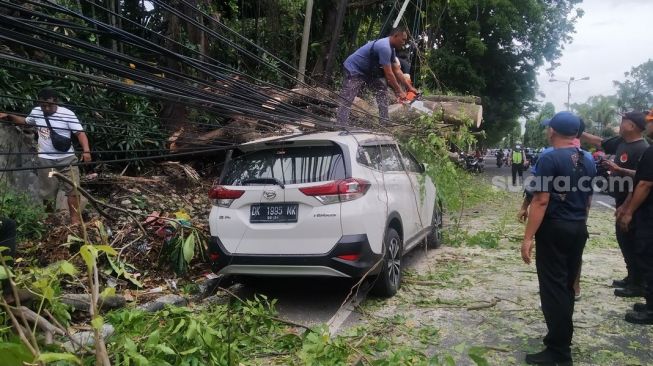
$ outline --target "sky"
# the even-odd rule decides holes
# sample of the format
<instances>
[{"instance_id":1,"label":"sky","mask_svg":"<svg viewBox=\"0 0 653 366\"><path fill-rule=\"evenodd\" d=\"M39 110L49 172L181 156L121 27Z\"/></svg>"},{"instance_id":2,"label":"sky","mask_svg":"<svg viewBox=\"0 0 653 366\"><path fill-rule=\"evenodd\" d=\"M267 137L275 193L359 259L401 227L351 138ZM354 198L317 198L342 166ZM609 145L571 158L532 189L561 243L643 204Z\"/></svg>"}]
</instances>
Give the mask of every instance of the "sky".
<instances>
[{"instance_id":1,"label":"sky","mask_svg":"<svg viewBox=\"0 0 653 366\"><path fill-rule=\"evenodd\" d=\"M585 102L588 97L601 94L606 95L615 94L613 80L625 80L624 73L653 57L653 0L585 0L578 6L585 11L584 16L577 21L572 43L566 45L561 58L556 61L562 64L553 71L556 79L567 80L571 77L578 79L587 76L591 78L586 81L576 81L571 84L571 104ZM567 99L567 83L549 82L550 77L543 66L539 71L538 76L539 90L546 96L538 98L543 102L553 102L557 111L564 110Z\"/></svg>"}]
</instances>

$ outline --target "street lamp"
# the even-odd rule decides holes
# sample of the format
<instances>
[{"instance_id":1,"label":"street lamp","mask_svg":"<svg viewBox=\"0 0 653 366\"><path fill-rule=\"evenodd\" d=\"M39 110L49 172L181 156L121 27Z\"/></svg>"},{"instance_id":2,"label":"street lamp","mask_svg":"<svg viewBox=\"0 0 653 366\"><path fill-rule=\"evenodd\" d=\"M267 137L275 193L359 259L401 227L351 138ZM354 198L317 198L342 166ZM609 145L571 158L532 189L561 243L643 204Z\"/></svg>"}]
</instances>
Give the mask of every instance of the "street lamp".
<instances>
[{"instance_id":1,"label":"street lamp","mask_svg":"<svg viewBox=\"0 0 653 366\"><path fill-rule=\"evenodd\" d=\"M570 91L570 87L572 83L578 81L588 80L591 78L588 76L578 79L574 78L576 77L570 77L568 81L555 79L556 78L552 78L548 81L551 82L559 82L566 83L567 85L567 92L568 90L567 97L567 104L566 102L567 109L570 109L570 95L571 97Z\"/></svg>"}]
</instances>

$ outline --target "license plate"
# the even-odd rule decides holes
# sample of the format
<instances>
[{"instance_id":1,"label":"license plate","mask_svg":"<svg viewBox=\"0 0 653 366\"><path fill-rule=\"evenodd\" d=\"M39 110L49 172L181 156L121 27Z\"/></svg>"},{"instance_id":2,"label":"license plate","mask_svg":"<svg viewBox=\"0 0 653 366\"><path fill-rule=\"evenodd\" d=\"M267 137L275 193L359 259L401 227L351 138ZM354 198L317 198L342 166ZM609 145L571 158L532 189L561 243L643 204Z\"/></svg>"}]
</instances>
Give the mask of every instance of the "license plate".
<instances>
[{"instance_id":1,"label":"license plate","mask_svg":"<svg viewBox=\"0 0 653 366\"><path fill-rule=\"evenodd\" d=\"M297 222L298 204L253 204L250 209L250 223L288 223Z\"/></svg>"}]
</instances>

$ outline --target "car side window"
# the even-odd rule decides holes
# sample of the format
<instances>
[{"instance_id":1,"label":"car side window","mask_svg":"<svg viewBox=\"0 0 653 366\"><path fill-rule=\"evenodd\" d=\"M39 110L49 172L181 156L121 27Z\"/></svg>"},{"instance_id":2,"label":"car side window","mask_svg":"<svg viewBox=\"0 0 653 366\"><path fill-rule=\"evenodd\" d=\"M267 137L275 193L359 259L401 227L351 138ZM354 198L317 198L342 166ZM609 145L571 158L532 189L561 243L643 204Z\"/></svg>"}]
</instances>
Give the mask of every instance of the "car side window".
<instances>
[{"instance_id":1,"label":"car side window","mask_svg":"<svg viewBox=\"0 0 653 366\"><path fill-rule=\"evenodd\" d=\"M359 147L357 161L361 164L374 169L388 172L393 171L404 171L404 168L402 164L401 157L395 145L373 145Z\"/></svg>"},{"instance_id":2,"label":"car side window","mask_svg":"<svg viewBox=\"0 0 653 366\"><path fill-rule=\"evenodd\" d=\"M376 145L377 146L361 146L358 151L357 162L363 165L377 170L381 170L381 155L380 146Z\"/></svg>"},{"instance_id":3,"label":"car side window","mask_svg":"<svg viewBox=\"0 0 653 366\"><path fill-rule=\"evenodd\" d=\"M400 146L400 148L404 165L409 172L421 173L422 169L420 165L410 152L403 147Z\"/></svg>"},{"instance_id":4,"label":"car side window","mask_svg":"<svg viewBox=\"0 0 653 366\"><path fill-rule=\"evenodd\" d=\"M405 171L401 161L401 157L395 145L381 145L381 165L384 171Z\"/></svg>"}]
</instances>

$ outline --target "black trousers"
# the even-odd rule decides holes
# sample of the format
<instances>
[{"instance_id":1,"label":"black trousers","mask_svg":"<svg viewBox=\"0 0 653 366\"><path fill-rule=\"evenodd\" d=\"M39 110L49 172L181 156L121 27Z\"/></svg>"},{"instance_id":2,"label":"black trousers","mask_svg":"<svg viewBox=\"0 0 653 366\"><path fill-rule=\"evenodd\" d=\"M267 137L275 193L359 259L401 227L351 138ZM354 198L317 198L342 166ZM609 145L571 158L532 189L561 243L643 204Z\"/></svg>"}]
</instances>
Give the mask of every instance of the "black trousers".
<instances>
[{"instance_id":1,"label":"black trousers","mask_svg":"<svg viewBox=\"0 0 653 366\"><path fill-rule=\"evenodd\" d=\"M573 326L572 317L574 309L574 295L573 284L580 269L583 251L587 240L588 234L585 221L571 221L553 220L545 218L535 236L536 240L536 265L540 290L541 304L548 332L544 339L544 343L549 350L555 352L562 359L571 359L571 352L570 348L573 334Z\"/></svg>"},{"instance_id":2,"label":"black trousers","mask_svg":"<svg viewBox=\"0 0 653 366\"><path fill-rule=\"evenodd\" d=\"M615 228L616 238L625 261L627 272L627 280L629 285L641 285L643 280L643 276L639 267L637 259L635 238L633 230L625 232L621 229L619 224L617 223Z\"/></svg>"},{"instance_id":3,"label":"black trousers","mask_svg":"<svg viewBox=\"0 0 653 366\"><path fill-rule=\"evenodd\" d=\"M516 185L517 176L519 176L519 180L522 184L523 182L523 173L524 167L523 163L513 163L512 166L512 185Z\"/></svg>"},{"instance_id":4,"label":"black trousers","mask_svg":"<svg viewBox=\"0 0 653 366\"><path fill-rule=\"evenodd\" d=\"M642 276L642 281L645 291L644 296L649 310L653 310L653 228L643 226L641 222L636 222L634 239L635 245L634 252L637 264Z\"/></svg>"},{"instance_id":5,"label":"black trousers","mask_svg":"<svg viewBox=\"0 0 653 366\"><path fill-rule=\"evenodd\" d=\"M0 217L0 247L5 247L9 248L9 252L4 252L0 255L14 257L16 248L16 224L13 220L6 218ZM2 289L3 293L9 292L10 288L9 281L7 280L2 280Z\"/></svg>"}]
</instances>

